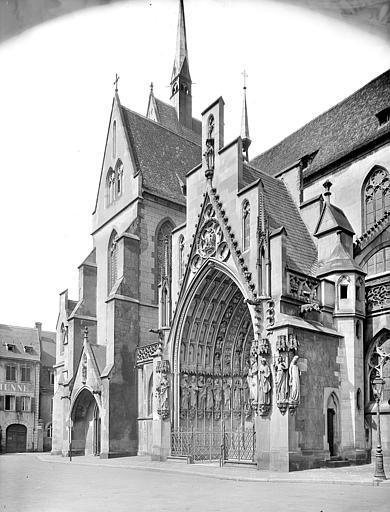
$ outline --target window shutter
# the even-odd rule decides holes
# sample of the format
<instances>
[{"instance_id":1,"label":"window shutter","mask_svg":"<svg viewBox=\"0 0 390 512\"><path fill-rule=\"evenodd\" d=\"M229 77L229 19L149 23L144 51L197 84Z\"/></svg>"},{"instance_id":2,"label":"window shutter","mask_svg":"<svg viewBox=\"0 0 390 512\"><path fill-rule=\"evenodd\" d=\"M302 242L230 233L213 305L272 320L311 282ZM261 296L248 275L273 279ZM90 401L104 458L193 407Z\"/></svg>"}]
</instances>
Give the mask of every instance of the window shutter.
<instances>
[{"instance_id":1,"label":"window shutter","mask_svg":"<svg viewBox=\"0 0 390 512\"><path fill-rule=\"evenodd\" d=\"M0 397L0 411L3 411L4 409L4 397L2 394Z\"/></svg>"},{"instance_id":2,"label":"window shutter","mask_svg":"<svg viewBox=\"0 0 390 512\"><path fill-rule=\"evenodd\" d=\"M15 408L16 412L20 412L21 410L21 398L20 396L16 396L15 403L16 403L16 407Z\"/></svg>"}]
</instances>

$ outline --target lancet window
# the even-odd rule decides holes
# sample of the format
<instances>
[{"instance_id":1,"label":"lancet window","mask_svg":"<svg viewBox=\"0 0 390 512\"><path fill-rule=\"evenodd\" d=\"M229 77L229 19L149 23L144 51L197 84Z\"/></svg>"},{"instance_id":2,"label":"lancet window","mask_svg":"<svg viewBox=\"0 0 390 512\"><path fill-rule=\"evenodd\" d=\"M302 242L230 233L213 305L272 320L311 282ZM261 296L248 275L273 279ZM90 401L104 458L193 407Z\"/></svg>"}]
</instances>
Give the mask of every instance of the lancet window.
<instances>
[{"instance_id":1,"label":"lancet window","mask_svg":"<svg viewBox=\"0 0 390 512\"><path fill-rule=\"evenodd\" d=\"M158 279L158 284L160 284L163 278L171 279L171 256L172 234L173 224L169 221L165 221L159 228L157 234L156 241L157 239L156 263Z\"/></svg>"},{"instance_id":2,"label":"lancet window","mask_svg":"<svg viewBox=\"0 0 390 512\"><path fill-rule=\"evenodd\" d=\"M115 230L114 230L111 235L108 247L108 294L111 291L117 279L117 272L118 274L117 265L118 254L117 239L117 234Z\"/></svg>"},{"instance_id":3,"label":"lancet window","mask_svg":"<svg viewBox=\"0 0 390 512\"><path fill-rule=\"evenodd\" d=\"M368 177L363 188L363 231L367 231L371 227L380 219L381 219L386 211L390 211L390 179L388 171L381 167L375 167L371 172Z\"/></svg>"},{"instance_id":4,"label":"lancet window","mask_svg":"<svg viewBox=\"0 0 390 512\"><path fill-rule=\"evenodd\" d=\"M243 237L242 235L243 241L242 240L243 249L244 251L249 248L250 244L250 205L249 201L245 200L243 204L242 209L242 231Z\"/></svg>"},{"instance_id":5,"label":"lancet window","mask_svg":"<svg viewBox=\"0 0 390 512\"><path fill-rule=\"evenodd\" d=\"M368 260L364 266L364 269L367 273L367 275L371 275L390 271L390 247L384 247L372 255Z\"/></svg>"},{"instance_id":6,"label":"lancet window","mask_svg":"<svg viewBox=\"0 0 390 512\"><path fill-rule=\"evenodd\" d=\"M116 156L116 121L113 122L112 139L112 155L114 159Z\"/></svg>"},{"instance_id":7,"label":"lancet window","mask_svg":"<svg viewBox=\"0 0 390 512\"><path fill-rule=\"evenodd\" d=\"M149 379L148 385L147 396L147 415L150 416L152 415L153 411L153 373L152 373Z\"/></svg>"}]
</instances>

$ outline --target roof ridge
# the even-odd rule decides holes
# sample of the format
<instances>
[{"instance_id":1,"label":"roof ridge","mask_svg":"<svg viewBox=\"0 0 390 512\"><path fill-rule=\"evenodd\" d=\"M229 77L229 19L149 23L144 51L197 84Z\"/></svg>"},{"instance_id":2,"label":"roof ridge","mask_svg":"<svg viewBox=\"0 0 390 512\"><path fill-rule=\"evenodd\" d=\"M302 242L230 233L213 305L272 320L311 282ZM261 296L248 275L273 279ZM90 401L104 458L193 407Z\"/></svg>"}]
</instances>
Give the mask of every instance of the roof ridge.
<instances>
[{"instance_id":1,"label":"roof ridge","mask_svg":"<svg viewBox=\"0 0 390 512\"><path fill-rule=\"evenodd\" d=\"M356 90L345 98L341 100L334 105L324 111L306 123L305 123L269 148L260 153L252 159L252 161L267 153L271 151L275 148L280 145L285 141L299 132L304 128L311 125L320 118L331 112L337 108L341 105L344 104L353 97L369 86L369 85L378 80L388 73L390 72L390 68L385 71L368 82L357 90Z\"/></svg>"},{"instance_id":2,"label":"roof ridge","mask_svg":"<svg viewBox=\"0 0 390 512\"><path fill-rule=\"evenodd\" d=\"M14 328L27 330L38 331L38 328L36 327L28 327L15 325L7 324L0 324L0 329L4 326Z\"/></svg>"},{"instance_id":3,"label":"roof ridge","mask_svg":"<svg viewBox=\"0 0 390 512\"><path fill-rule=\"evenodd\" d=\"M160 128L165 130L181 138L197 147L201 148L201 145L196 143L190 139L181 134L180 134L155 121L134 111L123 105L120 107L131 113L145 120L154 124ZM196 135L195 131L194 134Z\"/></svg>"}]
</instances>

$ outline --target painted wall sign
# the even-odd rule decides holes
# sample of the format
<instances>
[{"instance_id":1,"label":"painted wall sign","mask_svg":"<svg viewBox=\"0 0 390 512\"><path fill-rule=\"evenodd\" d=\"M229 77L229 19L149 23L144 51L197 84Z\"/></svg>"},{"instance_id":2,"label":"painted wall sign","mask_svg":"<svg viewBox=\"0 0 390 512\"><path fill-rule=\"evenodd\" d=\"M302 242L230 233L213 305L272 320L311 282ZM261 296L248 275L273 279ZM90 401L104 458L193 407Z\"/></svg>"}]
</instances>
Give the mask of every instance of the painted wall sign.
<instances>
[{"instance_id":1,"label":"painted wall sign","mask_svg":"<svg viewBox=\"0 0 390 512\"><path fill-rule=\"evenodd\" d=\"M32 384L27 384L21 383L23 384L13 383L9 382L3 383L0 382L0 391L13 392L18 393L16 392L27 393L33 393L34 391L34 385Z\"/></svg>"}]
</instances>

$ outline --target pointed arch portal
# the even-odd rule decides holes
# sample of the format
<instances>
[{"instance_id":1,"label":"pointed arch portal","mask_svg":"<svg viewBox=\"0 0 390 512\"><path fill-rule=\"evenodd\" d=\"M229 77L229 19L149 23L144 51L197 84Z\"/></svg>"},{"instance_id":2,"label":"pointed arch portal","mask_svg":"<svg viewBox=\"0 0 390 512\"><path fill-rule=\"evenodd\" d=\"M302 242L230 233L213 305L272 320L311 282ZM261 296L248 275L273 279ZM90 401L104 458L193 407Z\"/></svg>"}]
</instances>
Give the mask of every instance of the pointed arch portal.
<instances>
[{"instance_id":1,"label":"pointed arch portal","mask_svg":"<svg viewBox=\"0 0 390 512\"><path fill-rule=\"evenodd\" d=\"M251 343L254 336L251 316L243 294L234 280L217 265L209 264L199 276L183 308L175 348L174 362L176 381L174 429L181 431L220 432L224 430L232 432L238 429L252 428L253 424L249 402L249 391L247 377Z\"/></svg>"},{"instance_id":2,"label":"pointed arch portal","mask_svg":"<svg viewBox=\"0 0 390 512\"><path fill-rule=\"evenodd\" d=\"M91 391L85 387L77 396L72 408L71 416L73 428L72 431L72 451L74 454L87 455L100 455L100 445L101 423L99 408L97 403Z\"/></svg>"}]
</instances>

